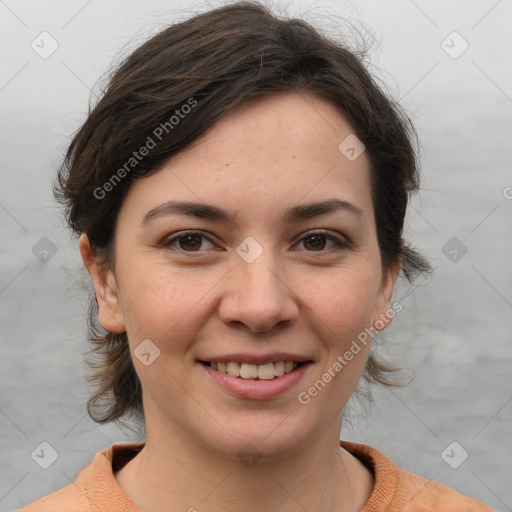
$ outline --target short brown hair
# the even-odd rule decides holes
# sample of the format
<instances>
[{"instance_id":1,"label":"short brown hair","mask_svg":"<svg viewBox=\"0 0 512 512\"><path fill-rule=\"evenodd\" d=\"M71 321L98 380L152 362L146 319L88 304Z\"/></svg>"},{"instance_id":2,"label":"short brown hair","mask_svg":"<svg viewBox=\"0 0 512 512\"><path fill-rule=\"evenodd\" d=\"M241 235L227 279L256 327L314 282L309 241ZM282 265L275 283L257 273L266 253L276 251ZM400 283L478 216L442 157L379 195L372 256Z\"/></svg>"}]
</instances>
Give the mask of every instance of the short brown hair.
<instances>
[{"instance_id":1,"label":"short brown hair","mask_svg":"<svg viewBox=\"0 0 512 512\"><path fill-rule=\"evenodd\" d=\"M351 51L345 44L319 32L304 20L279 17L268 8L256 2L242 1L211 10L170 26L149 39L124 60L113 73L103 94L71 141L54 186L55 197L65 206L67 223L76 234L86 233L101 264L112 265L114 233L119 210L132 181L158 171L166 161L193 143L224 115L246 101L267 95L296 91L315 94L329 100L350 123L359 139L364 143L370 162L372 192L378 241L383 269L388 269L398 258L402 257L402 274L411 284L416 274L432 271L427 260L405 242L402 236L404 220L409 197L420 188L415 129L401 108L383 92L364 65L365 52ZM89 414L98 424L118 420L127 413L143 421L142 388L133 365L126 333L108 333L97 323L97 300L92 293L89 320L89 337L98 360L87 362L95 370L87 379L98 383L87 404ZM378 358L371 351L363 377L369 383L400 385L391 378L397 370ZM151 136L154 141L156 127L161 127L158 143L151 147L140 160L130 160ZM192 100L196 102L176 124L170 119Z\"/></svg>"}]
</instances>

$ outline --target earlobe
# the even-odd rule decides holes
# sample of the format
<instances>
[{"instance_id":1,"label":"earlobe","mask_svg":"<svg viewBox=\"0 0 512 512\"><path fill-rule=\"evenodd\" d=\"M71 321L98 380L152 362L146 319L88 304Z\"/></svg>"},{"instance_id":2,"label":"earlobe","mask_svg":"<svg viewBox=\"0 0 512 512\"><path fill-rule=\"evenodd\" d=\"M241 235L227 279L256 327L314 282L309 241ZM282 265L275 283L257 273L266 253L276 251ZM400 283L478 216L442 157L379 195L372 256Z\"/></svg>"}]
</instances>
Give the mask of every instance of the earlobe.
<instances>
[{"instance_id":1,"label":"earlobe","mask_svg":"<svg viewBox=\"0 0 512 512\"><path fill-rule=\"evenodd\" d=\"M391 304L395 283L401 270L402 264L402 259L400 255L392 266L383 273L379 295L373 326L377 332L389 327L394 316L394 311L392 311Z\"/></svg>"},{"instance_id":2,"label":"earlobe","mask_svg":"<svg viewBox=\"0 0 512 512\"><path fill-rule=\"evenodd\" d=\"M115 277L112 271L99 264L96 253L90 245L89 240L86 233L83 233L80 238L79 246L82 258L87 269L92 278L96 297L98 305L98 321L105 330L115 333L123 333L126 329L118 289Z\"/></svg>"}]
</instances>

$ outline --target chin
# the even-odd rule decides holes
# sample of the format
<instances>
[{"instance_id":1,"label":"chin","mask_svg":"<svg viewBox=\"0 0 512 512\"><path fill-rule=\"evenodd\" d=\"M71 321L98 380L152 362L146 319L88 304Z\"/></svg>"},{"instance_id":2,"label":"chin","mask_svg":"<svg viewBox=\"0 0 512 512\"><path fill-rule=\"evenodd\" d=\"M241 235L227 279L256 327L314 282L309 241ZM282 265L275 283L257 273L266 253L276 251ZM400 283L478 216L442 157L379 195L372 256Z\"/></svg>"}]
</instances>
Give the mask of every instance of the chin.
<instances>
[{"instance_id":1,"label":"chin","mask_svg":"<svg viewBox=\"0 0 512 512\"><path fill-rule=\"evenodd\" d=\"M246 417L246 419L229 422L229 429L223 423L222 427L215 423L203 433L203 441L216 451L230 457L235 458L243 462L247 459L248 464L255 460L265 457L269 460L282 458L299 448L311 432L305 422L293 417L293 412L290 416L282 415L273 416L266 411L262 411L261 417L256 418L252 415Z\"/></svg>"}]
</instances>

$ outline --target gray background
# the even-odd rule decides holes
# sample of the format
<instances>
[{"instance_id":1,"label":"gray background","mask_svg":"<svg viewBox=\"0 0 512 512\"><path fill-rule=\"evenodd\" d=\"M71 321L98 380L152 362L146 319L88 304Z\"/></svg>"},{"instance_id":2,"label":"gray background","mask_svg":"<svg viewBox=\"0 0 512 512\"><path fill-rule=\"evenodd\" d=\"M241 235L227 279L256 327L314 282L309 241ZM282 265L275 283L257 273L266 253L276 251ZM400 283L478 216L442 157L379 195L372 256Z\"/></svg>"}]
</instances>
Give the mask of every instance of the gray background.
<instances>
[{"instance_id":1,"label":"gray background","mask_svg":"<svg viewBox=\"0 0 512 512\"><path fill-rule=\"evenodd\" d=\"M390 93L408 109L419 132L423 150L422 193L414 199L406 223L406 234L430 259L436 272L414 289L398 286L395 297L405 306L383 336L390 356L396 364L413 370L417 378L403 390L375 389L375 405L350 401L350 415L341 431L341 438L375 445L403 468L477 497L498 511L512 510L511 465L512 374L510 332L512 324L511 230L512 226L511 124L512 118L512 1L351 1L287 2L289 12L334 31L343 16L368 28L378 39L370 55L374 73L386 83ZM97 82L121 50L125 53L166 24L207 8L205 2L121 1L28 1L0 0L1 67L0 84L1 176L0 199L1 252L0 261L1 340L0 465L0 511L10 511L71 482L97 451L107 449L112 443L136 439L135 435L112 426L99 427L86 415L85 402L88 394L82 353L87 352L84 291L77 243L64 228L50 190L54 172L70 136L84 119L91 90L98 92ZM48 469L41 468L30 456L43 441L49 443L59 455ZM41 47L42 31L47 31L60 45L52 55L44 59L30 47L33 40ZM462 460L465 450L470 456L456 469L451 468ZM470 47L460 55L466 40Z\"/></svg>"}]
</instances>

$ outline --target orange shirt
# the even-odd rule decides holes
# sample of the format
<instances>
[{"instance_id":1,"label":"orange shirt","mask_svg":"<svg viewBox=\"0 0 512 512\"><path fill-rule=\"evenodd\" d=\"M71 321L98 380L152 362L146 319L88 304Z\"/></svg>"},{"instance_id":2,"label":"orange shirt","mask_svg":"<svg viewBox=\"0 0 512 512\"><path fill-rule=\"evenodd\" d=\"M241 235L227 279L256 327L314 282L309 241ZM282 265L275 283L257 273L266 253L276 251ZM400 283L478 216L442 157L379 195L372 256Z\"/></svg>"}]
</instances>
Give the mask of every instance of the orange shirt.
<instances>
[{"instance_id":1,"label":"orange shirt","mask_svg":"<svg viewBox=\"0 0 512 512\"><path fill-rule=\"evenodd\" d=\"M433 482L414 474L401 470L388 458L375 448L364 444L340 441L340 445L360 460L373 472L375 479L373 492L361 512L494 512L475 498L465 496L442 484ZM80 471L74 483L68 485L22 508L17 512L104 512L141 512L139 508L133 504L117 483L114 474L143 448L145 442L114 444L108 449L95 455L93 462Z\"/></svg>"}]
</instances>

